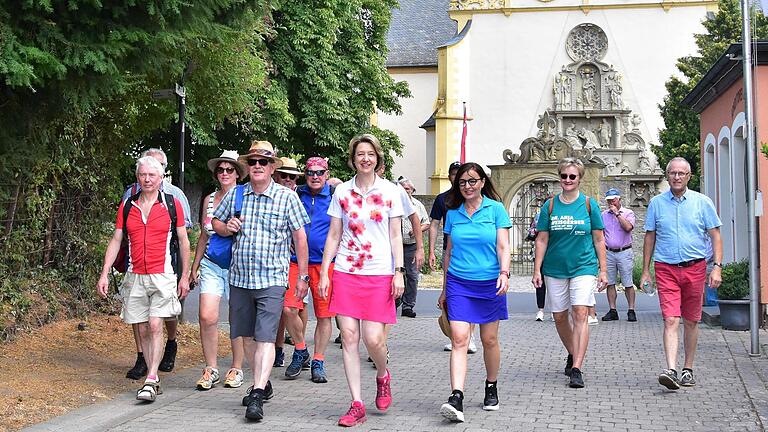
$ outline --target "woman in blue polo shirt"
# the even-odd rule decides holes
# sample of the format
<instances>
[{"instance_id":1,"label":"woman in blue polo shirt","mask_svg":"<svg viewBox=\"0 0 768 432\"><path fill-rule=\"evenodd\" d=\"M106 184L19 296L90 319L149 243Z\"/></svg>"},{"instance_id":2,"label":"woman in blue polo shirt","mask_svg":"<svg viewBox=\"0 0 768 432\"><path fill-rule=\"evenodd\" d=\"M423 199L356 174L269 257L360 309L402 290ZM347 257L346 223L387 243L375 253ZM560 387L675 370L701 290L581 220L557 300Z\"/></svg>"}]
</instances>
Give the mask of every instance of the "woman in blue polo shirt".
<instances>
[{"instance_id":1,"label":"woman in blue polo shirt","mask_svg":"<svg viewBox=\"0 0 768 432\"><path fill-rule=\"evenodd\" d=\"M450 361L451 395L439 411L449 420L463 422L463 393L467 364L467 349L470 336L470 323L479 323L487 375L483 410L498 410L499 404L496 384L500 363L500 349L498 341L499 320L508 318L506 299L510 252L508 230L511 225L508 215L494 187L481 166L475 163L466 163L459 168L453 184L446 197L447 211L444 232L449 236L444 257L445 279L443 290L438 301L438 307L446 308L451 329L452 348Z\"/></svg>"}]
</instances>

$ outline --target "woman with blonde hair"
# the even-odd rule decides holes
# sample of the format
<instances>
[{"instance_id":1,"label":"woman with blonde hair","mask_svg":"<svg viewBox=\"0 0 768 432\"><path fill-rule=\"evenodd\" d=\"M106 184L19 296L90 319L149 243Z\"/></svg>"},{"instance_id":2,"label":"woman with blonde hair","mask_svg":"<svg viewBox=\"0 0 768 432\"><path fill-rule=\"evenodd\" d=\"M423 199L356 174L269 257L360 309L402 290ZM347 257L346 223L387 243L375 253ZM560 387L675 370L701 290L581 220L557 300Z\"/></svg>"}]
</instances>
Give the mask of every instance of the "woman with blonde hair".
<instances>
[{"instance_id":1,"label":"woman with blonde hair","mask_svg":"<svg viewBox=\"0 0 768 432\"><path fill-rule=\"evenodd\" d=\"M352 403L347 413L340 418L338 424L342 426L352 426L363 423L367 418L361 393L359 343L361 337L376 368L376 406L381 411L387 411L392 401L390 383L391 375L387 367L387 347L385 325L396 323L395 299L402 295L404 288L404 270L401 230L401 219L403 212L398 186L376 175L376 171L384 162L382 149L376 136L364 134L350 140L348 163L357 173L354 177L336 188L328 211L331 221L325 246L318 287L321 297L326 297L329 284L328 270L334 258L333 287L329 310L336 313L342 335L343 361Z\"/></svg>"},{"instance_id":2,"label":"woman with blonde hair","mask_svg":"<svg viewBox=\"0 0 768 432\"><path fill-rule=\"evenodd\" d=\"M569 384L570 388L584 388L582 368L589 340L589 328L587 324L588 310L595 305L594 288L604 286L607 282L606 253L601 212L597 201L580 192L579 187L585 172L584 165L579 159L565 158L557 165L562 192L544 203L537 226L533 284L537 288L546 283L548 299L553 313L558 334L568 354L564 373L570 378Z\"/></svg>"}]
</instances>

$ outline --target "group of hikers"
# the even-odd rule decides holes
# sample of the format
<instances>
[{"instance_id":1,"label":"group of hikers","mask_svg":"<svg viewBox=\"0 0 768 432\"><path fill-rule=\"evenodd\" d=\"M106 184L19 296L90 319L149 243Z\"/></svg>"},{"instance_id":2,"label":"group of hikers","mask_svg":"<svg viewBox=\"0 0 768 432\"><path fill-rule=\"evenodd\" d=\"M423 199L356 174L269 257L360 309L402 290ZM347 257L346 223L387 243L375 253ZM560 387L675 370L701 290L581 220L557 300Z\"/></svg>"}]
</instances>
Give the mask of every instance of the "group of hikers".
<instances>
[{"instance_id":1,"label":"group of hikers","mask_svg":"<svg viewBox=\"0 0 768 432\"><path fill-rule=\"evenodd\" d=\"M507 305L510 266L509 217L485 167L473 162L449 165L450 189L437 196L429 219L422 204L413 197L414 185L404 177L394 183L383 178L384 152L376 136L364 134L350 140L346 163L356 174L345 182L331 178L327 158L309 157L300 171L295 160L279 156L270 142L254 140L245 155L229 150L207 162L218 189L201 200L201 234L193 254L187 234L192 225L189 203L181 190L164 180L167 164L166 154L157 149L148 149L136 163L136 183L127 189L117 212L115 231L109 243L96 290L106 298L113 266L126 259L125 276L119 290L123 303L120 318L133 326L137 352L136 363L126 376L135 380L147 375L135 398L151 402L162 392L158 371L172 371L176 354L176 318L191 286L199 286L200 339L206 365L196 387L207 391L222 381L217 359L219 308L222 296L228 300L232 363L224 376L224 387L238 388L244 383L243 362L249 361L254 378L242 401L247 419L258 421L264 417L264 402L275 395L270 379L273 367L283 366L285 330L293 340L294 353L284 375L292 380L308 369L314 383L328 382L324 361L334 324L339 328L344 369L351 399L349 409L338 419L339 426L354 426L368 419L361 386L359 344L361 339L376 370L375 408L385 412L393 403L387 337L399 306L403 317L414 317L418 272L424 262L423 232L429 230L429 265L437 267L435 245L441 223L443 227L443 287L437 303L450 322L450 395L438 412L451 421L464 422L463 404L468 352L473 352L472 328L478 325L486 372L482 410L496 411L500 405L497 383L500 369L499 322L508 318ZM595 304L594 291L608 289L611 308L603 321L616 320L616 285L619 280L628 293L632 288L632 232L635 222L633 212L621 206L619 190L609 189L602 213L598 202L578 191L585 167L579 159L561 159L557 167L561 192L544 202L536 225L533 285L546 293L560 339L567 352L565 370L570 388L584 388L583 366L589 340L588 317ZM668 389L694 385L693 366L705 279L713 289L719 285L722 249L718 226L722 225L709 198L687 188L691 165L677 157L665 167L670 190L651 199L645 222L642 283L652 283L649 268L653 259L664 327L664 347L668 363L657 380ZM309 296L317 319L311 355L305 337ZM683 317L685 361L682 371L677 370L678 326ZM631 297L628 321L637 320ZM707 273L707 258L714 267Z\"/></svg>"}]
</instances>

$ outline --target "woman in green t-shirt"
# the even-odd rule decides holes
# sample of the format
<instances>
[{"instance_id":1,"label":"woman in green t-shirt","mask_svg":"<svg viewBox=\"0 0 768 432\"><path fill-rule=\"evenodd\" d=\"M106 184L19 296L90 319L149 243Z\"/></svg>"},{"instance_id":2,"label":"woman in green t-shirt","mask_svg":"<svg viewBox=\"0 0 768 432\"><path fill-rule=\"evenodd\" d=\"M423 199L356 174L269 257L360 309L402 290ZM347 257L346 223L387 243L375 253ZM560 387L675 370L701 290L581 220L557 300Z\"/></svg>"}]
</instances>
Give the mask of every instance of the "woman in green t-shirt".
<instances>
[{"instance_id":1,"label":"woman in green t-shirt","mask_svg":"<svg viewBox=\"0 0 768 432\"><path fill-rule=\"evenodd\" d=\"M537 288L546 282L548 296L559 336L568 353L565 374L570 377L569 387L582 388L584 384L581 370L589 340L589 329L587 323L588 308L595 305L594 291L597 286L604 286L607 282L605 245L603 233L603 224L598 202L579 192L580 182L584 174L584 165L579 159L567 158L560 161L558 168L562 193L545 202L537 226L534 272L532 283ZM572 309L572 320L569 320L569 309Z\"/></svg>"}]
</instances>

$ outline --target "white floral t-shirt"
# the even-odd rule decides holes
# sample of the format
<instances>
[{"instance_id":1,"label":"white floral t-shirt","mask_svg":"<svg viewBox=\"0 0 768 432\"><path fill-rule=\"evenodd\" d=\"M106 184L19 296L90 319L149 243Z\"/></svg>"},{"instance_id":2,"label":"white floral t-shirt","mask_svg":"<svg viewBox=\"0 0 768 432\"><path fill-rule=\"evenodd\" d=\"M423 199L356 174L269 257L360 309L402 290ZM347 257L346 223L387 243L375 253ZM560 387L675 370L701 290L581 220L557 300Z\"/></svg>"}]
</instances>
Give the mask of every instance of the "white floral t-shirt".
<instances>
[{"instance_id":1,"label":"white floral t-shirt","mask_svg":"<svg viewBox=\"0 0 768 432\"><path fill-rule=\"evenodd\" d=\"M355 184L356 175L350 180L339 185L336 189L327 214L342 220L342 233L334 269L345 273L367 275L394 275L394 266L389 231L389 219L403 216L403 209L398 186L377 176L373 185L365 195Z\"/></svg>"}]
</instances>

